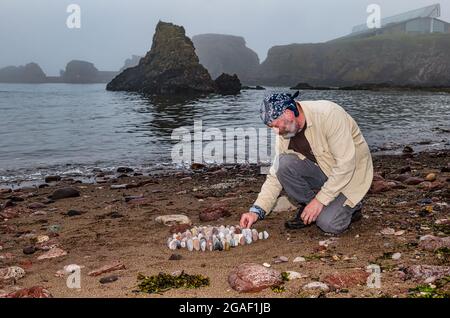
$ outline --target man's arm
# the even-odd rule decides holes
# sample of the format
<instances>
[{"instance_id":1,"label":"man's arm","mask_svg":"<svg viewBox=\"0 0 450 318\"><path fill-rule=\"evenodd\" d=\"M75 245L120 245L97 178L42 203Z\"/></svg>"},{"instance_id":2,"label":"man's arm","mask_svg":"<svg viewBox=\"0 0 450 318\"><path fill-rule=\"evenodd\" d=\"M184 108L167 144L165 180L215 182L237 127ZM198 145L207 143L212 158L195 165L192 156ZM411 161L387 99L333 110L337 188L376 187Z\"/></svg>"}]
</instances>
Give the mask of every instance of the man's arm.
<instances>
[{"instance_id":1,"label":"man's arm","mask_svg":"<svg viewBox=\"0 0 450 318\"><path fill-rule=\"evenodd\" d=\"M330 114L327 119L325 125L326 133L329 149L335 160L331 174L316 196L317 200L324 205L327 205L337 197L341 191L350 181L356 168L355 152L355 148L351 131L351 126L347 119L347 116L343 109L337 109Z\"/></svg>"}]
</instances>

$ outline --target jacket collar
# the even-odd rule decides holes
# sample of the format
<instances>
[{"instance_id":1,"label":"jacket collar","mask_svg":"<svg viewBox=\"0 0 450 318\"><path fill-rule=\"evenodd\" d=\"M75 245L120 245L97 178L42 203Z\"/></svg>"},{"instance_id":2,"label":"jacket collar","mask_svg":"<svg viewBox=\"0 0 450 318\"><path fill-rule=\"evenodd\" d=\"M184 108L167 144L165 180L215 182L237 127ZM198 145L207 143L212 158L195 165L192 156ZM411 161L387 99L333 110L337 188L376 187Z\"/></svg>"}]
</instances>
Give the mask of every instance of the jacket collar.
<instances>
[{"instance_id":1,"label":"jacket collar","mask_svg":"<svg viewBox=\"0 0 450 318\"><path fill-rule=\"evenodd\" d=\"M307 128L308 130L308 128L313 126L312 115L311 116L311 111L309 107L306 102L297 102L299 103L305 117L306 118Z\"/></svg>"}]
</instances>

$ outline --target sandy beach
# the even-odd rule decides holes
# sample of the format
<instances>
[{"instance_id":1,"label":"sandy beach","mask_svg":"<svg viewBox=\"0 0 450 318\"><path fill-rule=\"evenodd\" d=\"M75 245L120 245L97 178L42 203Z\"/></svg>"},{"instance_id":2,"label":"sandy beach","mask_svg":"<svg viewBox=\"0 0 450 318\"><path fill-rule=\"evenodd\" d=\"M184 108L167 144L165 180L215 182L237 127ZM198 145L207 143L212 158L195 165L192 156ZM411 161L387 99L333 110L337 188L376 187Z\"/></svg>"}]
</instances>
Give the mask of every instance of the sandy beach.
<instances>
[{"instance_id":1,"label":"sandy beach","mask_svg":"<svg viewBox=\"0 0 450 318\"><path fill-rule=\"evenodd\" d=\"M343 234L334 237L323 233L315 226L296 231L287 231L283 223L296 212L274 212L266 219L256 223L255 229L268 231L270 238L224 251L205 252L182 249L170 251L165 242L170 235L170 227L154 222L157 216L171 214L183 214L189 217L193 225L237 225L241 214L253 203L265 178L257 166L230 166L153 176L135 176L133 172L109 177L99 173L97 179L102 183L84 184L69 180L55 181L44 187L12 191L2 190L0 197L0 267L20 266L27 274L15 282L0 280L0 294L4 295L21 289L36 286L43 286L55 297L295 297L319 296L317 291L304 291L301 286L314 281L321 281L329 274L365 271L369 264L381 265L381 288L369 288L363 284L338 289L332 288L321 297L408 297L408 290L421 284L420 280L408 278L400 271L409 266L420 265L449 265L448 248L444 254L422 248L418 244L421 237L428 234L443 237L449 236L449 151L414 154L374 156L375 180L381 188L375 189L366 197L362 220L356 222ZM227 282L228 274L235 266L247 262L262 264L269 263L274 270L300 272L303 278L285 282L285 292L276 293L269 288L257 293L248 294L235 292ZM197 289L174 289L161 294L145 294L136 292L138 274L155 275L160 272L169 273L181 270L189 274L203 274L210 278L210 286ZM50 236L46 246L53 244L68 253L63 256L49 259L37 260L45 251L39 249L24 255L24 248L36 245L36 238L42 235ZM67 275L55 275L69 264L81 265L81 289L69 289L66 285ZM200 222L198 213L214 205L223 206L232 215L212 222ZM64 187L72 187L80 192L80 196L52 201L47 199L55 190ZM88 272L119 260L126 268L97 276L89 276ZM118 279L110 284L100 284L99 279L110 275L117 275ZM420 178L413 184L405 184L405 175ZM287 256L288 262L273 263L278 256ZM181 260L168 260L173 253L181 255ZM436 181L421 180L430 177L429 173L435 173ZM330 240L328 246L320 246L319 241ZM68 216L69 210L75 210L80 215ZM304 262L292 262L297 257L305 258ZM391 258L394 253L400 253L400 257ZM143 198L133 199L128 196L138 196Z\"/></svg>"}]
</instances>

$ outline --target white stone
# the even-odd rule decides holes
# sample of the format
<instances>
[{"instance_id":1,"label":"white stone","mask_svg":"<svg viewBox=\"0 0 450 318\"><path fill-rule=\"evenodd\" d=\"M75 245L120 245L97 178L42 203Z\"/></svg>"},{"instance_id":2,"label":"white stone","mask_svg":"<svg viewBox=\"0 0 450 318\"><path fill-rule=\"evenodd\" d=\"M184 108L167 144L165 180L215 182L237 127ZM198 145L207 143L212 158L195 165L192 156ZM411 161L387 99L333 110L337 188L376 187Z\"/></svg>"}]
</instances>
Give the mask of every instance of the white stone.
<instances>
[{"instance_id":1,"label":"white stone","mask_svg":"<svg viewBox=\"0 0 450 318\"><path fill-rule=\"evenodd\" d=\"M395 260L397 260L401 258L401 253L397 253L399 252L395 253L392 255L392 259Z\"/></svg>"},{"instance_id":2,"label":"white stone","mask_svg":"<svg viewBox=\"0 0 450 318\"><path fill-rule=\"evenodd\" d=\"M263 267L264 266L268 268L272 266L268 263L263 263Z\"/></svg>"},{"instance_id":3,"label":"white stone","mask_svg":"<svg viewBox=\"0 0 450 318\"><path fill-rule=\"evenodd\" d=\"M300 262L304 262L307 260L303 257L297 257L292 261L295 263Z\"/></svg>"},{"instance_id":4,"label":"white stone","mask_svg":"<svg viewBox=\"0 0 450 318\"><path fill-rule=\"evenodd\" d=\"M324 291L329 291L329 287L327 284L320 282L312 282L303 286L303 289L306 290L311 290L318 289Z\"/></svg>"},{"instance_id":5,"label":"white stone","mask_svg":"<svg viewBox=\"0 0 450 318\"><path fill-rule=\"evenodd\" d=\"M163 224L167 226L171 226L177 224L186 224L191 225L192 223L190 219L187 216L179 214L178 215L174 214L172 215L167 215L159 216L154 220L158 223Z\"/></svg>"},{"instance_id":6,"label":"white stone","mask_svg":"<svg viewBox=\"0 0 450 318\"><path fill-rule=\"evenodd\" d=\"M306 275L304 275L294 271L286 271L287 275L288 273L288 278L289 280L293 280L297 279L309 277Z\"/></svg>"}]
</instances>

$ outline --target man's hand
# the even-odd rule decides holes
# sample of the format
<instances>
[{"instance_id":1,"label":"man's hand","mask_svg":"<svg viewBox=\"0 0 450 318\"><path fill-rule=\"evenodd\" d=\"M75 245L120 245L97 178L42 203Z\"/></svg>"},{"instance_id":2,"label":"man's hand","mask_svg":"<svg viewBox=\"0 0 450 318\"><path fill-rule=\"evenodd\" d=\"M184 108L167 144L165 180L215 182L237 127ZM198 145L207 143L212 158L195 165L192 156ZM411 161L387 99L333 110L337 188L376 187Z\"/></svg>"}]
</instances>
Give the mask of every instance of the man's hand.
<instances>
[{"instance_id":1,"label":"man's hand","mask_svg":"<svg viewBox=\"0 0 450 318\"><path fill-rule=\"evenodd\" d=\"M310 223L315 222L321 212L322 212L324 205L315 198L304 208L304 209L301 215L301 219L302 219L305 225L312 224Z\"/></svg>"},{"instance_id":2,"label":"man's hand","mask_svg":"<svg viewBox=\"0 0 450 318\"><path fill-rule=\"evenodd\" d=\"M240 227L243 228L249 228L258 220L258 216L256 213L252 212L246 212L248 213L243 213L241 216L240 223Z\"/></svg>"}]
</instances>

